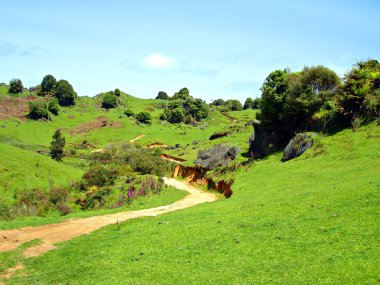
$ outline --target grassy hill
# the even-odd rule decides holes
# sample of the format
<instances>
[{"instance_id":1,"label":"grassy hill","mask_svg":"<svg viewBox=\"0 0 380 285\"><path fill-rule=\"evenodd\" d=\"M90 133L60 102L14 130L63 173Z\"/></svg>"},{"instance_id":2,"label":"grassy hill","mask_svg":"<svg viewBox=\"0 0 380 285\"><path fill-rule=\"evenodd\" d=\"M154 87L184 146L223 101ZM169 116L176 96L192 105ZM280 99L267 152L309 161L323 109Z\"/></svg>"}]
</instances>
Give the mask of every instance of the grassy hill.
<instances>
[{"instance_id":1,"label":"grassy hill","mask_svg":"<svg viewBox=\"0 0 380 285\"><path fill-rule=\"evenodd\" d=\"M35 258L24 259L16 252L0 253L0 261L15 263L21 260L27 268L6 283L13 284L94 284L124 283L143 284L178 284L239 284L328 283L371 284L377 282L379 275L377 264L380 259L378 243L380 236L379 208L380 198L380 126L371 124L354 131L348 129L331 136L320 136L313 148L300 157L285 163L280 162L281 152L240 168L235 175L232 197L161 216L126 221L117 232L112 226L61 244L59 249ZM214 108L207 119L196 126L164 124L159 120L161 100L144 100L122 93L123 108L104 110L100 108L100 98L81 97L75 106L62 108L60 115L47 122L25 120L13 117L0 120L0 187L3 199L12 204L15 192L26 187L48 189L52 180L57 185L79 179L88 168L92 150L126 142L144 134L135 144L143 146L156 142L179 147L162 152L187 160L184 165L191 165L199 150L208 148L218 143L231 143L243 148L238 160L246 159L241 155L248 149L247 141L253 129L247 122L255 118L256 111L250 110L222 113ZM62 163L55 162L47 154L52 135L57 128L61 128L66 139L68 155ZM183 192L167 191L156 197L146 197L130 209L136 209L166 204L184 196ZM9 228L55 222L63 219L56 214L46 216L0 222L0 227ZM147 111L153 115L152 125L139 124L122 113L125 107L136 112ZM77 212L65 217L79 217L116 211L103 209L99 211ZM227 136L214 140L208 140L216 132L228 132Z\"/></svg>"},{"instance_id":2,"label":"grassy hill","mask_svg":"<svg viewBox=\"0 0 380 285\"><path fill-rule=\"evenodd\" d=\"M348 130L321 139L317 148L294 160L284 163L279 162L280 154L256 162L240 170L237 176L232 197L211 203L153 218L132 220L122 224L118 232L111 226L62 244L59 250L50 252L40 257L25 260L26 271L10 280L9 284L31 283L36 284L92 284L95 279L97 284L121 283L146 284L158 283L215 284L269 284L299 283L306 284L375 284L379 277L377 264L380 259L378 241L380 237L379 226L380 180L378 170L380 166L380 130L378 126L371 125L354 132Z\"/></svg>"}]
</instances>

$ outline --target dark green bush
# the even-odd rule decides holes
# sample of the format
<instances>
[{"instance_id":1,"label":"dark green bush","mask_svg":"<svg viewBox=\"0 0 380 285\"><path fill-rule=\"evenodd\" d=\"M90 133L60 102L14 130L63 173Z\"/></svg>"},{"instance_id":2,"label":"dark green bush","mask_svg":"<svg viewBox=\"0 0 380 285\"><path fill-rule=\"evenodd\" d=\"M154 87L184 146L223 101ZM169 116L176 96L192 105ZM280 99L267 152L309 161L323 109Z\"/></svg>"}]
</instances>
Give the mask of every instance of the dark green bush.
<instances>
[{"instance_id":1,"label":"dark green bush","mask_svg":"<svg viewBox=\"0 0 380 285\"><path fill-rule=\"evenodd\" d=\"M134 112L130 109L126 109L124 112L124 114L128 117L133 117L134 116Z\"/></svg>"},{"instance_id":2,"label":"dark green bush","mask_svg":"<svg viewBox=\"0 0 380 285\"><path fill-rule=\"evenodd\" d=\"M9 93L13 94L17 94L22 92L23 90L23 85L21 80L19 79L12 79L9 84Z\"/></svg>"},{"instance_id":3,"label":"dark green bush","mask_svg":"<svg viewBox=\"0 0 380 285\"><path fill-rule=\"evenodd\" d=\"M114 96L115 94L118 98L121 94L121 92L117 87L114 92Z\"/></svg>"},{"instance_id":4,"label":"dark green bush","mask_svg":"<svg viewBox=\"0 0 380 285\"><path fill-rule=\"evenodd\" d=\"M115 169L109 169L105 167L97 165L96 165L87 170L83 177L82 177L87 187L91 186L95 186L100 187L108 185L112 185L117 177L118 173L119 172Z\"/></svg>"},{"instance_id":5,"label":"dark green bush","mask_svg":"<svg viewBox=\"0 0 380 285\"><path fill-rule=\"evenodd\" d=\"M151 123L152 117L150 113L144 111L142 112L141 112L135 115L136 121L137 119L140 123L149 124Z\"/></svg>"},{"instance_id":6,"label":"dark green bush","mask_svg":"<svg viewBox=\"0 0 380 285\"><path fill-rule=\"evenodd\" d=\"M60 108L59 106L59 102L57 98L53 97L52 97L49 102L48 105L48 110L53 114L57 116L59 112Z\"/></svg>"},{"instance_id":7,"label":"dark green bush","mask_svg":"<svg viewBox=\"0 0 380 285\"><path fill-rule=\"evenodd\" d=\"M54 92L54 96L58 99L60 106L66 106L75 105L75 102L77 95L74 90L72 86L68 81L64 80L60 80L57 84Z\"/></svg>"},{"instance_id":8,"label":"dark green bush","mask_svg":"<svg viewBox=\"0 0 380 285\"><path fill-rule=\"evenodd\" d=\"M159 91L158 94L155 99L159 99L168 100L169 98L168 94L167 93L163 91Z\"/></svg>"},{"instance_id":9,"label":"dark green bush","mask_svg":"<svg viewBox=\"0 0 380 285\"><path fill-rule=\"evenodd\" d=\"M27 116L30 119L36 120L43 119L49 119L48 108L46 102L42 100L35 100L37 101L33 101L29 102L29 112Z\"/></svg>"},{"instance_id":10,"label":"dark green bush","mask_svg":"<svg viewBox=\"0 0 380 285\"><path fill-rule=\"evenodd\" d=\"M109 92L103 95L102 104L102 108L108 109L112 108L116 108L118 104L118 100L117 96L112 93Z\"/></svg>"},{"instance_id":11,"label":"dark green bush","mask_svg":"<svg viewBox=\"0 0 380 285\"><path fill-rule=\"evenodd\" d=\"M53 95L57 84L57 81L53 75L47 74L43 79L40 86L41 86L40 94L44 96L51 95Z\"/></svg>"}]
</instances>

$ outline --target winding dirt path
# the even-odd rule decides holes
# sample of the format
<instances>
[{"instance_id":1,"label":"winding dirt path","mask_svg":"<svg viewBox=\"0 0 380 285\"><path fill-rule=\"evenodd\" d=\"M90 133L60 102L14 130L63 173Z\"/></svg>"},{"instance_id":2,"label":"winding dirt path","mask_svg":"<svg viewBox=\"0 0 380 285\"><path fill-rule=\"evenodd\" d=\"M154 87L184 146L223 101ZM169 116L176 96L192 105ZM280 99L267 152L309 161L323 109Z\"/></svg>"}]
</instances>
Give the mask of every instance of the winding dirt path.
<instances>
[{"instance_id":1,"label":"winding dirt path","mask_svg":"<svg viewBox=\"0 0 380 285\"><path fill-rule=\"evenodd\" d=\"M37 256L54 249L58 247L54 244L70 240L81 235L90 233L106 225L115 224L129 219L150 216L155 216L190 207L198 204L215 201L218 198L212 193L204 192L192 186L185 182L179 181L172 178L164 178L166 184L190 193L186 197L169 205L135 211L123 212L113 214L76 219L71 219L60 223L44 225L40 226L0 231L0 251L6 251L13 250L24 243L38 238L42 241L37 245L28 248L22 253L26 257Z\"/></svg>"},{"instance_id":2,"label":"winding dirt path","mask_svg":"<svg viewBox=\"0 0 380 285\"><path fill-rule=\"evenodd\" d=\"M137 137L131 140L130 139L130 143L133 143L138 140L144 137L145 135L146 134L142 134Z\"/></svg>"}]
</instances>

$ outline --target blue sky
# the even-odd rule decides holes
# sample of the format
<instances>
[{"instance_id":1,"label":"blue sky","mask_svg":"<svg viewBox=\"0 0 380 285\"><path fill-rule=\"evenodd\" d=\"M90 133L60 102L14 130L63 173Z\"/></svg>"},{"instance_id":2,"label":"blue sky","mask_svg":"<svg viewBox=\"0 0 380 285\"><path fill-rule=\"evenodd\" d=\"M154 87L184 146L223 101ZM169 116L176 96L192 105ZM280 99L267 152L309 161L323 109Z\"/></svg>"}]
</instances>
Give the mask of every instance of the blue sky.
<instances>
[{"instance_id":1,"label":"blue sky","mask_svg":"<svg viewBox=\"0 0 380 285\"><path fill-rule=\"evenodd\" d=\"M369 58L380 59L380 1L329 1L321 0L299 1L199 0L185 1L178 0L90 1L80 0L52 1L4 1L0 1L0 82L8 83L11 78L20 78L27 87L40 83L44 75L51 74L58 79L67 79L79 95L93 96L101 92L118 88L130 94L144 98L154 98L161 89L171 95L182 87L188 87L192 96L202 98L208 102L217 98L234 98L243 101L248 97L259 97L261 83L271 71L288 67L293 71L301 70L305 65L325 65L342 75L358 60Z\"/></svg>"}]
</instances>

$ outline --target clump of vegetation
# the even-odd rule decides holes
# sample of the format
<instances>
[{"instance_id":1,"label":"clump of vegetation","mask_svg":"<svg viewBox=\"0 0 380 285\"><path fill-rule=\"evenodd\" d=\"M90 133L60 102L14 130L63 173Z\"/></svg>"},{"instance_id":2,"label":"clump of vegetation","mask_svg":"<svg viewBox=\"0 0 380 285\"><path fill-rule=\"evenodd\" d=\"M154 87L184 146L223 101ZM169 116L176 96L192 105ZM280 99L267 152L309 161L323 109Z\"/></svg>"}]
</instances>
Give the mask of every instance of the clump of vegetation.
<instances>
[{"instance_id":1,"label":"clump of vegetation","mask_svg":"<svg viewBox=\"0 0 380 285\"><path fill-rule=\"evenodd\" d=\"M116 88L114 91L114 95L118 97L120 97L121 93L120 89Z\"/></svg>"},{"instance_id":2,"label":"clump of vegetation","mask_svg":"<svg viewBox=\"0 0 380 285\"><path fill-rule=\"evenodd\" d=\"M188 124L194 122L199 121L208 117L209 112L209 108L207 104L203 100L199 99L195 99L189 94L189 90L186 88L182 88L179 92L175 93L170 99L169 97L169 102L161 115L160 119L169 121L171 123L178 123L183 122Z\"/></svg>"},{"instance_id":3,"label":"clump of vegetation","mask_svg":"<svg viewBox=\"0 0 380 285\"><path fill-rule=\"evenodd\" d=\"M118 106L118 97L112 92L108 92L104 94L102 100L102 108L108 109L115 108Z\"/></svg>"},{"instance_id":4,"label":"clump of vegetation","mask_svg":"<svg viewBox=\"0 0 380 285\"><path fill-rule=\"evenodd\" d=\"M59 103L58 99L56 97L52 97L48 103L48 110L53 114L57 116L58 115L60 110Z\"/></svg>"},{"instance_id":5,"label":"clump of vegetation","mask_svg":"<svg viewBox=\"0 0 380 285\"><path fill-rule=\"evenodd\" d=\"M66 137L63 137L60 129L57 129L55 133L53 134L52 139L50 146L50 153L51 158L57 161L62 161L62 159L64 156L65 138Z\"/></svg>"},{"instance_id":6,"label":"clump of vegetation","mask_svg":"<svg viewBox=\"0 0 380 285\"><path fill-rule=\"evenodd\" d=\"M49 75L44 76L43 80L42 80L38 94L41 96L54 96L55 90L55 89L57 86L57 82L56 78L52 75L48 74Z\"/></svg>"},{"instance_id":7,"label":"clump of vegetation","mask_svg":"<svg viewBox=\"0 0 380 285\"><path fill-rule=\"evenodd\" d=\"M9 93L13 94L17 94L22 92L23 90L23 85L21 80L19 79L12 79L9 84Z\"/></svg>"},{"instance_id":8,"label":"clump of vegetation","mask_svg":"<svg viewBox=\"0 0 380 285\"><path fill-rule=\"evenodd\" d=\"M77 97L77 95L74 90L71 84L66 80L59 80L55 89L54 96L58 99L60 106L68 106L75 105L75 101Z\"/></svg>"},{"instance_id":9,"label":"clump of vegetation","mask_svg":"<svg viewBox=\"0 0 380 285\"><path fill-rule=\"evenodd\" d=\"M261 98L256 98L253 100L252 98L248 97L245 102L243 106L243 110L249 109L253 109L255 110L260 108L261 100Z\"/></svg>"},{"instance_id":10,"label":"clump of vegetation","mask_svg":"<svg viewBox=\"0 0 380 285\"><path fill-rule=\"evenodd\" d=\"M45 120L49 119L48 108L47 104L45 101L41 100L35 100L37 101L33 101L29 102L29 112L27 116L30 119L36 120L45 119Z\"/></svg>"},{"instance_id":11,"label":"clump of vegetation","mask_svg":"<svg viewBox=\"0 0 380 285\"><path fill-rule=\"evenodd\" d=\"M117 177L118 173L117 169L112 168L108 168L100 165L95 165L86 171L82 178L83 178L83 184L82 189L84 189L92 186L101 187L105 186L112 185Z\"/></svg>"},{"instance_id":12,"label":"clump of vegetation","mask_svg":"<svg viewBox=\"0 0 380 285\"><path fill-rule=\"evenodd\" d=\"M145 111L144 111L142 112L141 112L135 115L136 120L141 123L148 124L150 124L152 120L152 117L150 113Z\"/></svg>"},{"instance_id":13,"label":"clump of vegetation","mask_svg":"<svg viewBox=\"0 0 380 285\"><path fill-rule=\"evenodd\" d=\"M158 94L155 99L159 99L168 100L170 98L167 93L163 91L159 91Z\"/></svg>"},{"instance_id":14,"label":"clump of vegetation","mask_svg":"<svg viewBox=\"0 0 380 285\"><path fill-rule=\"evenodd\" d=\"M126 109L124 112L124 114L128 117L133 117L134 116L134 112L130 109Z\"/></svg>"}]
</instances>

